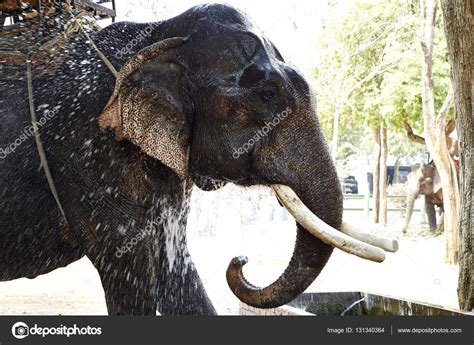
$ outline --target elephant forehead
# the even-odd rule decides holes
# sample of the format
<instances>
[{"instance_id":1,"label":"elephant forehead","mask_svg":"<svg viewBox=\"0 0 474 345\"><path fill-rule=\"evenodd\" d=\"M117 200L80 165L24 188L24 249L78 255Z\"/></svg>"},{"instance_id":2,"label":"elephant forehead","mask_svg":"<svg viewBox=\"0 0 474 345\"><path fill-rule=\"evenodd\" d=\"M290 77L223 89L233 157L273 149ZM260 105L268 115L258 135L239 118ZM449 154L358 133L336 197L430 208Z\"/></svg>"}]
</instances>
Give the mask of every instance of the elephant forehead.
<instances>
[{"instance_id":1,"label":"elephant forehead","mask_svg":"<svg viewBox=\"0 0 474 345\"><path fill-rule=\"evenodd\" d=\"M258 31L233 25L220 25L214 23L211 25L203 25L199 27L193 32L191 40L194 43L185 47L191 57L192 56L199 69L211 74L216 74L221 71L242 70L252 60L256 58L264 59L268 59L269 54L273 54L273 49L270 49L265 40Z\"/></svg>"}]
</instances>

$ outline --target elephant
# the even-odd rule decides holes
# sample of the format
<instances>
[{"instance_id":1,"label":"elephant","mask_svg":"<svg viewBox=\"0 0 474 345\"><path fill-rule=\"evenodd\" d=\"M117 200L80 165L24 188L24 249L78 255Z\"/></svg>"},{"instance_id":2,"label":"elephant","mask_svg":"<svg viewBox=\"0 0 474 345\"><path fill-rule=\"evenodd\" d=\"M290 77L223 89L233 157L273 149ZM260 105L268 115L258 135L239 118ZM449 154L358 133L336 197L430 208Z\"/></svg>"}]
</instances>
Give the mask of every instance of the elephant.
<instances>
[{"instance_id":1,"label":"elephant","mask_svg":"<svg viewBox=\"0 0 474 345\"><path fill-rule=\"evenodd\" d=\"M186 228L190 197L194 186L207 191L217 189L228 183L244 186L264 185L273 187L281 203L295 214L297 233L293 255L285 271L273 284L262 288L249 284L241 271L248 258L239 256L231 260L226 276L230 289L243 302L257 307L270 308L287 303L303 292L323 269L335 247L364 258L379 262L384 260L384 245L374 236L366 236L342 221L343 201L336 171L318 121L314 96L307 81L297 69L286 62L275 46L252 23L246 14L226 4L196 5L178 16L156 23L117 22L90 34L91 42L78 30L48 59L32 63L30 78L21 67L18 78L0 78L0 175L0 281L41 275L87 256L98 271L105 294L108 313L114 315L214 315L216 311L207 294L188 250ZM34 110L40 119L36 123L50 172L50 179L38 152L37 135L28 130ZM21 44L22 34L15 38Z\"/></svg>"},{"instance_id":2,"label":"elephant","mask_svg":"<svg viewBox=\"0 0 474 345\"><path fill-rule=\"evenodd\" d=\"M405 221L403 228L403 232L406 233L411 219L415 200L421 195L424 195L425 199L425 209L430 229L433 232L438 231L437 226L435 206L439 207L441 220L440 229L442 228L443 197L439 174L435 166L431 164L415 164L412 168L407 177L407 209Z\"/></svg>"},{"instance_id":3,"label":"elephant","mask_svg":"<svg viewBox=\"0 0 474 345\"><path fill-rule=\"evenodd\" d=\"M425 209L428 219L429 227L432 232L442 232L444 219L443 197L440 178L437 170L432 160L429 164L417 164L412 166L411 173L407 176L408 182L407 212L404 225L402 231L406 233L412 216L414 203L420 194L425 195ZM445 133L447 148L449 154L453 162L457 174L459 174L459 150L460 150L455 121L452 119L447 122L445 129ZM415 143L421 144L426 146L426 142L425 138L419 135L415 134L409 123L405 121L404 126L408 139ZM439 227L437 226L435 209L434 206L438 206L440 221Z\"/></svg>"}]
</instances>

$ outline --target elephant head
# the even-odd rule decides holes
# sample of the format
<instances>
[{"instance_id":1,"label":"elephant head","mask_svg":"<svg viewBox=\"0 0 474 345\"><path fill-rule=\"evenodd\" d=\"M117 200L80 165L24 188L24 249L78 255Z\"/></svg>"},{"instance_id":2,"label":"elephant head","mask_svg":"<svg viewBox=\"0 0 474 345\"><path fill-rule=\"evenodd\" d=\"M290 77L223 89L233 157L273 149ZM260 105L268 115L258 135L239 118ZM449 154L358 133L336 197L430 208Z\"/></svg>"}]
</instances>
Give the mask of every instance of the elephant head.
<instances>
[{"instance_id":1,"label":"elephant head","mask_svg":"<svg viewBox=\"0 0 474 345\"><path fill-rule=\"evenodd\" d=\"M304 291L316 278L325 265L335 246L354 254L377 261L383 261L383 251L365 242L377 244L377 238L368 238L342 223L342 196L335 168L318 121L314 96L306 80L296 69L286 62L272 43L239 11L224 5L213 5L212 9L194 9L194 17L184 30L164 26L167 37L142 50L125 64L120 71L112 97L100 116L100 127L114 129L117 139L125 139L139 146L143 152L157 159L174 171L182 181L190 180L204 190L215 189L230 181L243 186L260 185L274 186L279 199L297 219L297 237L293 255L286 270L273 284L264 288L253 286L243 276L242 267L247 261L245 257L234 258L228 267L227 278L230 287L236 296L248 304L259 307L274 307L288 302ZM341 233L340 229L350 232L351 236Z\"/></svg>"}]
</instances>

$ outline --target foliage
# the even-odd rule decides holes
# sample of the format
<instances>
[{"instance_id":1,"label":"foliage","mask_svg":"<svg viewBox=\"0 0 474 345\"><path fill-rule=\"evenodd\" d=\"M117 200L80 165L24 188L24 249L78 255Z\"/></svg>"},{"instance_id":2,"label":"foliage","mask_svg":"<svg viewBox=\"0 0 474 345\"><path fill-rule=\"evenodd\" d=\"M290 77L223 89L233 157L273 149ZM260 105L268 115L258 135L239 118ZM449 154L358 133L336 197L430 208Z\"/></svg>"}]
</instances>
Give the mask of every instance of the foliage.
<instances>
[{"instance_id":1,"label":"foliage","mask_svg":"<svg viewBox=\"0 0 474 345\"><path fill-rule=\"evenodd\" d=\"M408 121L412 126L416 132L422 134L423 128L422 117L421 74L421 69L420 62L422 58L418 35L415 35L409 51L405 54L405 58L400 63L397 69L387 72L383 78L381 98L384 105L381 109L381 113L392 128L399 131L403 131L403 121ZM435 40L433 62L433 72L435 99L435 109L440 109L445 98L450 86L450 69L447 54L447 50L445 38L441 28L438 27L435 36ZM419 16L417 13L413 18L419 22ZM455 112L451 111L449 118L453 118ZM412 28L416 29L417 22L415 22Z\"/></svg>"},{"instance_id":2,"label":"foliage","mask_svg":"<svg viewBox=\"0 0 474 345\"><path fill-rule=\"evenodd\" d=\"M327 11L318 40L318 56L313 73L313 83L318 97L318 111L323 131L328 140L332 139L334 118L338 105L340 108L338 148L337 160L344 160L352 154L370 154L373 147L373 128L383 125L387 126L389 135L389 153L396 157L419 157L427 150L421 145L415 145L407 140L403 127L403 121L408 121L416 132L423 136L423 130L421 99L421 50L419 40L420 19L417 1L373 0L362 0L354 2L328 3ZM450 84L449 66L444 35L436 34L434 72L436 109L440 107L445 97ZM443 30L441 25L437 30Z\"/></svg>"}]
</instances>

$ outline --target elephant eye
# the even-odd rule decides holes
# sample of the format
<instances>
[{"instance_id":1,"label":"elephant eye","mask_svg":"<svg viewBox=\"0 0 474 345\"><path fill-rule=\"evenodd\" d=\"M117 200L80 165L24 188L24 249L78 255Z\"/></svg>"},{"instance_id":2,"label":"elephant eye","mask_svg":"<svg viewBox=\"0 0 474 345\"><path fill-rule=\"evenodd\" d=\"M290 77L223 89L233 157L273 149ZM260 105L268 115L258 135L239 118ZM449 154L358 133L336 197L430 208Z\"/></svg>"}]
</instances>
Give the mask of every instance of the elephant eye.
<instances>
[{"instance_id":1,"label":"elephant eye","mask_svg":"<svg viewBox=\"0 0 474 345\"><path fill-rule=\"evenodd\" d=\"M259 68L257 65L253 64L246 68L243 72L241 77L240 78L239 82L239 86L244 87L251 87L257 85L261 80L265 78L265 71Z\"/></svg>"},{"instance_id":2,"label":"elephant eye","mask_svg":"<svg viewBox=\"0 0 474 345\"><path fill-rule=\"evenodd\" d=\"M275 98L275 92L269 90L267 91L261 91L259 94L260 99L265 102L270 102L274 100Z\"/></svg>"}]
</instances>

